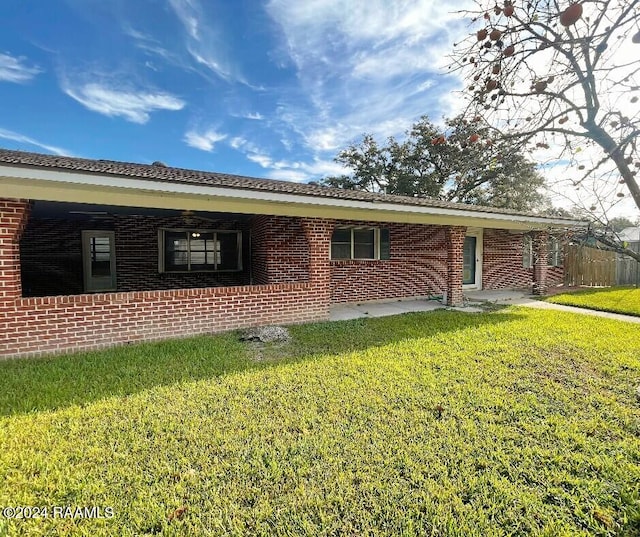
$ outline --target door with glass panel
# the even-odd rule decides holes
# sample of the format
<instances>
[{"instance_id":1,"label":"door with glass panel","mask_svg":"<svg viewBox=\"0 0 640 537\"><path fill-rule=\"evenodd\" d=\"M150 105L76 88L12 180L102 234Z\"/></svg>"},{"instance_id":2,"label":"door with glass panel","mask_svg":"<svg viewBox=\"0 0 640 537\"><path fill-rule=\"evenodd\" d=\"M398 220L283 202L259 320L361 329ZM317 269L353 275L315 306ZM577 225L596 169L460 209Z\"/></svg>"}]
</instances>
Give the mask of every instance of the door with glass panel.
<instances>
[{"instance_id":1,"label":"door with glass panel","mask_svg":"<svg viewBox=\"0 0 640 537\"><path fill-rule=\"evenodd\" d=\"M463 253L463 284L468 285L476 284L476 250L477 238L474 236L466 236L464 240Z\"/></svg>"},{"instance_id":2,"label":"door with glass panel","mask_svg":"<svg viewBox=\"0 0 640 537\"><path fill-rule=\"evenodd\" d=\"M82 236L83 258L84 288L86 292L111 291L116 291L116 273L114 232L108 231L83 231Z\"/></svg>"}]
</instances>

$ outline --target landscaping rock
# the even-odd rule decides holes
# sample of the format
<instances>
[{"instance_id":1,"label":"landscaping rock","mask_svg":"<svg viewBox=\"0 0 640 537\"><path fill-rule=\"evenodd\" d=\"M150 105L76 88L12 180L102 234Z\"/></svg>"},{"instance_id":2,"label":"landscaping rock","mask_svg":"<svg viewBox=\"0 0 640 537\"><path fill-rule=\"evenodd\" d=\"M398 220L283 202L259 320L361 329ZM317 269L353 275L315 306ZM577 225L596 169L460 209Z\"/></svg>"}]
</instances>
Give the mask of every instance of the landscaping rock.
<instances>
[{"instance_id":1,"label":"landscaping rock","mask_svg":"<svg viewBox=\"0 0 640 537\"><path fill-rule=\"evenodd\" d=\"M249 341L266 343L269 342L285 342L290 340L291 336L286 328L277 326L268 326L264 327L260 327L248 329L243 332L240 337L240 341Z\"/></svg>"}]
</instances>

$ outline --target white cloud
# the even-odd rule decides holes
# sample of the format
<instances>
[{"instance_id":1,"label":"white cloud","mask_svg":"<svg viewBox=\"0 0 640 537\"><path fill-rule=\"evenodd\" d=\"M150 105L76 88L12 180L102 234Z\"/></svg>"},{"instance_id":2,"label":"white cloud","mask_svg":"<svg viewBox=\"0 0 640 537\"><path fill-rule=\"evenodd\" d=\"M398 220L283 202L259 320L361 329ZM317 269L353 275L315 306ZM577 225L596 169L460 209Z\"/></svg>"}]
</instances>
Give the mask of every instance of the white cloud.
<instances>
[{"instance_id":1,"label":"white cloud","mask_svg":"<svg viewBox=\"0 0 640 537\"><path fill-rule=\"evenodd\" d=\"M205 151L209 152L213 151L216 143L227 138L227 134L219 133L212 129L209 129L204 132L200 133L194 130L189 131L185 134L184 141L190 146Z\"/></svg>"},{"instance_id":2,"label":"white cloud","mask_svg":"<svg viewBox=\"0 0 640 537\"><path fill-rule=\"evenodd\" d=\"M230 139L229 144L233 149L239 149L242 147L247 144L247 140L241 137L237 136Z\"/></svg>"},{"instance_id":3,"label":"white cloud","mask_svg":"<svg viewBox=\"0 0 640 537\"><path fill-rule=\"evenodd\" d=\"M457 77L442 77L442 69L454 39L466 33L463 19L446 5L428 0L312 0L305 2L294 0L270 0L266 7L267 12L282 30L283 40L281 62L293 64L297 72L298 92L283 93L278 111L278 120L302 142L315 158L324 159L335 154L366 132L380 139L393 135L400 136L422 115L427 114L434 120L450 113L452 103L449 94L461 84ZM464 4L456 4L455 8L465 8Z\"/></svg>"},{"instance_id":4,"label":"white cloud","mask_svg":"<svg viewBox=\"0 0 640 537\"><path fill-rule=\"evenodd\" d=\"M65 149L40 142L32 138L10 130L0 128L0 138L34 146L57 155L73 156L71 152Z\"/></svg>"},{"instance_id":5,"label":"white cloud","mask_svg":"<svg viewBox=\"0 0 640 537\"><path fill-rule=\"evenodd\" d=\"M229 145L233 148L244 152L248 160L257 164L261 167L266 170L266 176L270 178L300 182L316 179L320 179L329 175L339 175L346 172L344 168L331 159L323 159L316 157L312 158L310 162L300 161L290 161L285 159L275 160L267 151L253 143L241 137L236 137L229 140Z\"/></svg>"},{"instance_id":6,"label":"white cloud","mask_svg":"<svg viewBox=\"0 0 640 537\"><path fill-rule=\"evenodd\" d=\"M42 71L39 67L25 65L23 57L15 57L8 54L0 53L0 81L4 81L16 83L24 83L29 81Z\"/></svg>"},{"instance_id":7,"label":"white cloud","mask_svg":"<svg viewBox=\"0 0 640 537\"><path fill-rule=\"evenodd\" d=\"M169 0L169 4L185 31L185 46L187 51L196 63L205 67L219 77L226 81L245 81L231 61L231 54L228 43L229 39L225 38L224 29L212 14L213 6L210 2L204 10L198 0Z\"/></svg>"},{"instance_id":8,"label":"white cloud","mask_svg":"<svg viewBox=\"0 0 640 537\"><path fill-rule=\"evenodd\" d=\"M142 124L148 122L151 113L160 110L177 111L183 109L186 103L179 98L168 93L140 90L115 89L115 84L106 84L98 82L90 82L73 87L67 82L63 82L63 88L64 92L90 110L112 117L121 117L132 122Z\"/></svg>"},{"instance_id":9,"label":"white cloud","mask_svg":"<svg viewBox=\"0 0 640 537\"><path fill-rule=\"evenodd\" d=\"M327 176L336 176L347 172L343 167L332 160L315 158L310 162L293 161L295 162L283 161L272 162L270 166L264 166L270 169L267 173L268 178L300 182L321 179Z\"/></svg>"},{"instance_id":10,"label":"white cloud","mask_svg":"<svg viewBox=\"0 0 640 537\"><path fill-rule=\"evenodd\" d=\"M169 4L182 23L189 36L194 40L198 41L200 38L199 22L200 16L200 10L198 4L193 0L169 0Z\"/></svg>"},{"instance_id":11,"label":"white cloud","mask_svg":"<svg viewBox=\"0 0 640 537\"><path fill-rule=\"evenodd\" d=\"M267 155L256 153L251 153L247 154L248 161L249 160L258 164L264 168L269 168L273 166L273 160Z\"/></svg>"},{"instance_id":12,"label":"white cloud","mask_svg":"<svg viewBox=\"0 0 640 537\"><path fill-rule=\"evenodd\" d=\"M289 169L282 169L278 170L275 170L267 174L270 179L274 179L301 183L308 179L308 174L302 171Z\"/></svg>"}]
</instances>

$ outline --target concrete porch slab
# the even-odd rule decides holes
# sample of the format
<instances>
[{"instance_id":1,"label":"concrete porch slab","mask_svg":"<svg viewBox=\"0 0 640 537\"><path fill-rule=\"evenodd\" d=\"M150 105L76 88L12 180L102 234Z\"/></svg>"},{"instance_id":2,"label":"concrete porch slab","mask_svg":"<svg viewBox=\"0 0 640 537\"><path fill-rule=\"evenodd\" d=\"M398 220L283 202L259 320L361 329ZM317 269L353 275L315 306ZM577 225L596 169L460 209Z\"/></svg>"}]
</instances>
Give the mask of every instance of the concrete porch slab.
<instances>
[{"instance_id":1,"label":"concrete porch slab","mask_svg":"<svg viewBox=\"0 0 640 537\"><path fill-rule=\"evenodd\" d=\"M447 307L437 300L417 299L406 299L406 300L374 302L339 304L331 307L330 312L330 320L334 321L341 320L347 320L365 317L380 317L420 311L431 311Z\"/></svg>"},{"instance_id":2,"label":"concrete porch slab","mask_svg":"<svg viewBox=\"0 0 640 537\"><path fill-rule=\"evenodd\" d=\"M342 304L335 305L330 308L330 321L336 321L370 317L380 317L420 311L431 311L439 309L448 309L468 313L479 313L485 311L481 304L488 302L503 305L517 305L540 309L549 309L619 320L633 323L640 324L640 317L636 317L555 304L533 299L527 290L488 290L486 291L468 291L464 293L465 306L452 308L444 305L439 300L415 299L406 299L394 301L386 301Z\"/></svg>"},{"instance_id":3,"label":"concrete porch slab","mask_svg":"<svg viewBox=\"0 0 640 537\"><path fill-rule=\"evenodd\" d=\"M489 302L499 304L512 304L521 303L524 301L529 301L531 296L529 290L482 290L478 291L464 291L464 299L473 302Z\"/></svg>"},{"instance_id":4,"label":"concrete porch slab","mask_svg":"<svg viewBox=\"0 0 640 537\"><path fill-rule=\"evenodd\" d=\"M447 308L466 313L479 313L483 311L482 304L488 302L499 304L517 304L530 301L527 291L517 290L494 290L489 291L468 291L464 293L465 303L463 307L452 308L443 304L438 300L430 300L422 298L365 302L340 304L332 306L330 310L330 321L346 320L367 317L380 317L411 312L430 311Z\"/></svg>"}]
</instances>

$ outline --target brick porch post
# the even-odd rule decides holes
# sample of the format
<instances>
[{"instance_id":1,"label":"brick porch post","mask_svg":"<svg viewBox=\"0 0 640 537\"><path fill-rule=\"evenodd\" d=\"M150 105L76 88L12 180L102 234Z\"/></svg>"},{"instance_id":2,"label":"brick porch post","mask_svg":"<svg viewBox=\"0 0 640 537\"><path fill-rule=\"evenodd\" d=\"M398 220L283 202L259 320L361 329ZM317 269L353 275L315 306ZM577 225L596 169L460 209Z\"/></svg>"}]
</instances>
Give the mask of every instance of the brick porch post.
<instances>
[{"instance_id":1,"label":"brick porch post","mask_svg":"<svg viewBox=\"0 0 640 537\"><path fill-rule=\"evenodd\" d=\"M331 238L334 226L334 220L315 218L302 218L302 224L309 248L309 281L314 289L313 295L319 306L326 311L326 317L329 318L329 310L331 298L331 275L330 258Z\"/></svg>"},{"instance_id":2,"label":"brick porch post","mask_svg":"<svg viewBox=\"0 0 640 537\"><path fill-rule=\"evenodd\" d=\"M459 306L463 304L463 293L462 289L463 275L463 247L466 230L466 227L454 226L446 228L447 254L447 271L448 275L447 284L447 298L446 303L450 306Z\"/></svg>"},{"instance_id":3,"label":"brick porch post","mask_svg":"<svg viewBox=\"0 0 640 537\"><path fill-rule=\"evenodd\" d=\"M548 253L548 232L539 231L534 233L532 237L533 261L533 294L538 295L545 295L547 291L547 275Z\"/></svg>"},{"instance_id":4,"label":"brick porch post","mask_svg":"<svg viewBox=\"0 0 640 537\"><path fill-rule=\"evenodd\" d=\"M27 222L30 209L30 204L28 200L10 199L0 199L0 301L9 301L18 299L22 296L19 242L22 233Z\"/></svg>"}]
</instances>

